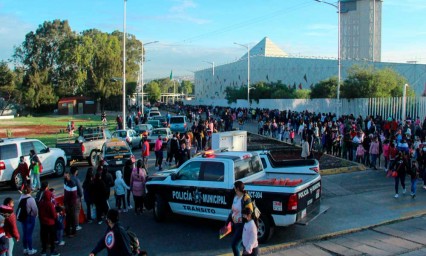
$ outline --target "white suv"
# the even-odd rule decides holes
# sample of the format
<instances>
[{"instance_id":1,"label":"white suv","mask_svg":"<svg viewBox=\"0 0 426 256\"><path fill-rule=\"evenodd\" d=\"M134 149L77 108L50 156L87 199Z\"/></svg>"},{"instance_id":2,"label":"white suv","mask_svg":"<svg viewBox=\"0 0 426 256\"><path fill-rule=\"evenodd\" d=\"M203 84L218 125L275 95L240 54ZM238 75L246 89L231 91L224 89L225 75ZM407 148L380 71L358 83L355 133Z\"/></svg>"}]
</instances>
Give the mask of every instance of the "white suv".
<instances>
[{"instance_id":1,"label":"white suv","mask_svg":"<svg viewBox=\"0 0 426 256\"><path fill-rule=\"evenodd\" d=\"M31 149L34 149L43 166L43 172L39 175L43 176L51 174L55 174L58 176L63 176L65 169L66 157L65 153L62 149L54 148L50 148L46 146L40 141L36 139L16 138L0 138L0 183L9 182L13 188L20 188L24 180L23 174L16 171L18 165L20 156L24 156L27 163L29 166L29 154Z\"/></svg>"}]
</instances>

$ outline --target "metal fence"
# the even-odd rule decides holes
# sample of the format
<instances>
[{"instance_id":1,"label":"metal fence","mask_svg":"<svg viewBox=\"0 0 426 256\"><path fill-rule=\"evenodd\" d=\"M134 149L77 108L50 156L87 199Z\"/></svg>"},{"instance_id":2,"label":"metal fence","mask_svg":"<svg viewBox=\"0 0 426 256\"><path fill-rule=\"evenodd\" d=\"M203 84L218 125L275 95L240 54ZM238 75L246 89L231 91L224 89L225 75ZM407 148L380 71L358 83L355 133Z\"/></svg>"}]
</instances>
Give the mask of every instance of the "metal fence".
<instances>
[{"instance_id":1,"label":"metal fence","mask_svg":"<svg viewBox=\"0 0 426 256\"><path fill-rule=\"evenodd\" d=\"M354 116L379 115L385 118L391 117L397 119L401 119L402 113L403 97L394 97L392 98L368 98L346 99L341 99L341 106L338 105L336 99L261 99L258 103L254 102L249 106L253 108L268 109L288 110L297 111L303 111L307 110L311 112L332 113L336 113L337 107L340 107L340 113L346 115L353 114ZM426 97L407 97L406 104L406 117L416 118L418 115L422 120L426 115ZM199 100L195 99L193 100L184 100L184 103L188 105L197 105L218 106L235 108L242 107L248 107L249 105L246 100L237 100L237 102L229 104L226 99L203 99Z\"/></svg>"}]
</instances>

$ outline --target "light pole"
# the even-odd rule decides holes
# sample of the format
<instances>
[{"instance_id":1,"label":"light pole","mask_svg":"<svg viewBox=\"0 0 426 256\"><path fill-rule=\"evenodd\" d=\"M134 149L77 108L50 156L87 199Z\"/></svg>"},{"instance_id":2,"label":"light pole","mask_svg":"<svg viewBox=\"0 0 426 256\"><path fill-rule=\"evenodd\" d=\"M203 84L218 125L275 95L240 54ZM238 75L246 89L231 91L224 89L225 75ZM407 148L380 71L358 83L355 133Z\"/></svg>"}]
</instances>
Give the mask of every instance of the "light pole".
<instances>
[{"instance_id":1,"label":"light pole","mask_svg":"<svg viewBox=\"0 0 426 256\"><path fill-rule=\"evenodd\" d=\"M126 49L125 45L126 41L126 4L127 0L124 0L124 8L123 27L123 87L122 91L123 95L123 117L122 121L123 125L123 129L125 129L126 125L126 75L125 77L126 69Z\"/></svg>"},{"instance_id":2,"label":"light pole","mask_svg":"<svg viewBox=\"0 0 426 256\"><path fill-rule=\"evenodd\" d=\"M143 116L144 114L144 68L144 46L150 44L158 43L160 41L154 41L150 42L142 44L142 48L141 65L141 91L142 95L141 106L141 112Z\"/></svg>"},{"instance_id":3,"label":"light pole","mask_svg":"<svg viewBox=\"0 0 426 256\"><path fill-rule=\"evenodd\" d=\"M402 108L401 122L405 122L406 116L406 95L407 87L410 85L406 84L405 83L403 90Z\"/></svg>"},{"instance_id":4,"label":"light pole","mask_svg":"<svg viewBox=\"0 0 426 256\"><path fill-rule=\"evenodd\" d=\"M215 68L215 63L214 62L204 61L202 62L208 63L212 65L212 75L214 78Z\"/></svg>"},{"instance_id":5,"label":"light pole","mask_svg":"<svg viewBox=\"0 0 426 256\"><path fill-rule=\"evenodd\" d=\"M250 49L248 44L246 45L241 44L234 42L234 44L241 46L247 49L247 98L249 109L251 105L250 102Z\"/></svg>"},{"instance_id":6,"label":"light pole","mask_svg":"<svg viewBox=\"0 0 426 256\"><path fill-rule=\"evenodd\" d=\"M338 0L336 4L320 0L314 0L321 3L327 4L336 8L337 9L338 17L338 72L337 91L337 103L336 116L337 120L339 117L340 107L340 94L341 74L341 39L340 41L341 35L341 28L340 30L341 22L341 0Z\"/></svg>"}]
</instances>

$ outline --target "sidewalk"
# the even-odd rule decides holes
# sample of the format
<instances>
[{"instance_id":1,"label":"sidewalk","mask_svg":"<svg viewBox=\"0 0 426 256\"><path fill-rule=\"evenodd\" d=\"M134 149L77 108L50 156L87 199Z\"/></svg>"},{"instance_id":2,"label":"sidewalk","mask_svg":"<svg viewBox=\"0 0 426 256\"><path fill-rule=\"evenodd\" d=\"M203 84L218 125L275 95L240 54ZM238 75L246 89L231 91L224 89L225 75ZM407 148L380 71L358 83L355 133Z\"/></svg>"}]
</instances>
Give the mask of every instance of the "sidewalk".
<instances>
[{"instance_id":1,"label":"sidewalk","mask_svg":"<svg viewBox=\"0 0 426 256\"><path fill-rule=\"evenodd\" d=\"M287 255L296 256L313 255L317 256L338 255L393 255L416 256L426 255L426 235L425 216L421 216L388 224L381 225L356 232L320 240L307 242L299 245L271 253L266 252L262 255L271 255L276 256Z\"/></svg>"}]
</instances>

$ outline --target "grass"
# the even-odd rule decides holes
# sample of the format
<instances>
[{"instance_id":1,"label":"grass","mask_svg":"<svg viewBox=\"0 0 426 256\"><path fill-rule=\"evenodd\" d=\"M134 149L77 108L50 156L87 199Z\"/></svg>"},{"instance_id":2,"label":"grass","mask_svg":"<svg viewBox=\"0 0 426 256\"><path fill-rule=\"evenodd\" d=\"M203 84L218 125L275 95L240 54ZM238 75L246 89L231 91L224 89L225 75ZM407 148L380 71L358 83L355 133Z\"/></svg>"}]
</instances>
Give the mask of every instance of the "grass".
<instances>
[{"instance_id":1,"label":"grass","mask_svg":"<svg viewBox=\"0 0 426 256\"><path fill-rule=\"evenodd\" d=\"M20 137L35 138L40 140L49 147L55 147L57 139L65 138L69 137L66 129L69 121L74 121L76 132L75 130L75 135L79 126L82 125L85 127L93 127L102 125L100 119L99 115L88 115L75 115L71 116L63 115L52 115L37 117L28 116L26 117L17 117L13 119L5 120L0 120L0 133L2 138L4 135L3 131L10 130L12 134L11 137ZM28 127L32 127L26 132L24 132L24 136L15 136L19 131ZM115 121L110 119L108 127L111 130L115 130ZM41 126L44 126L40 128L47 131L44 133L39 133L36 128Z\"/></svg>"}]
</instances>

